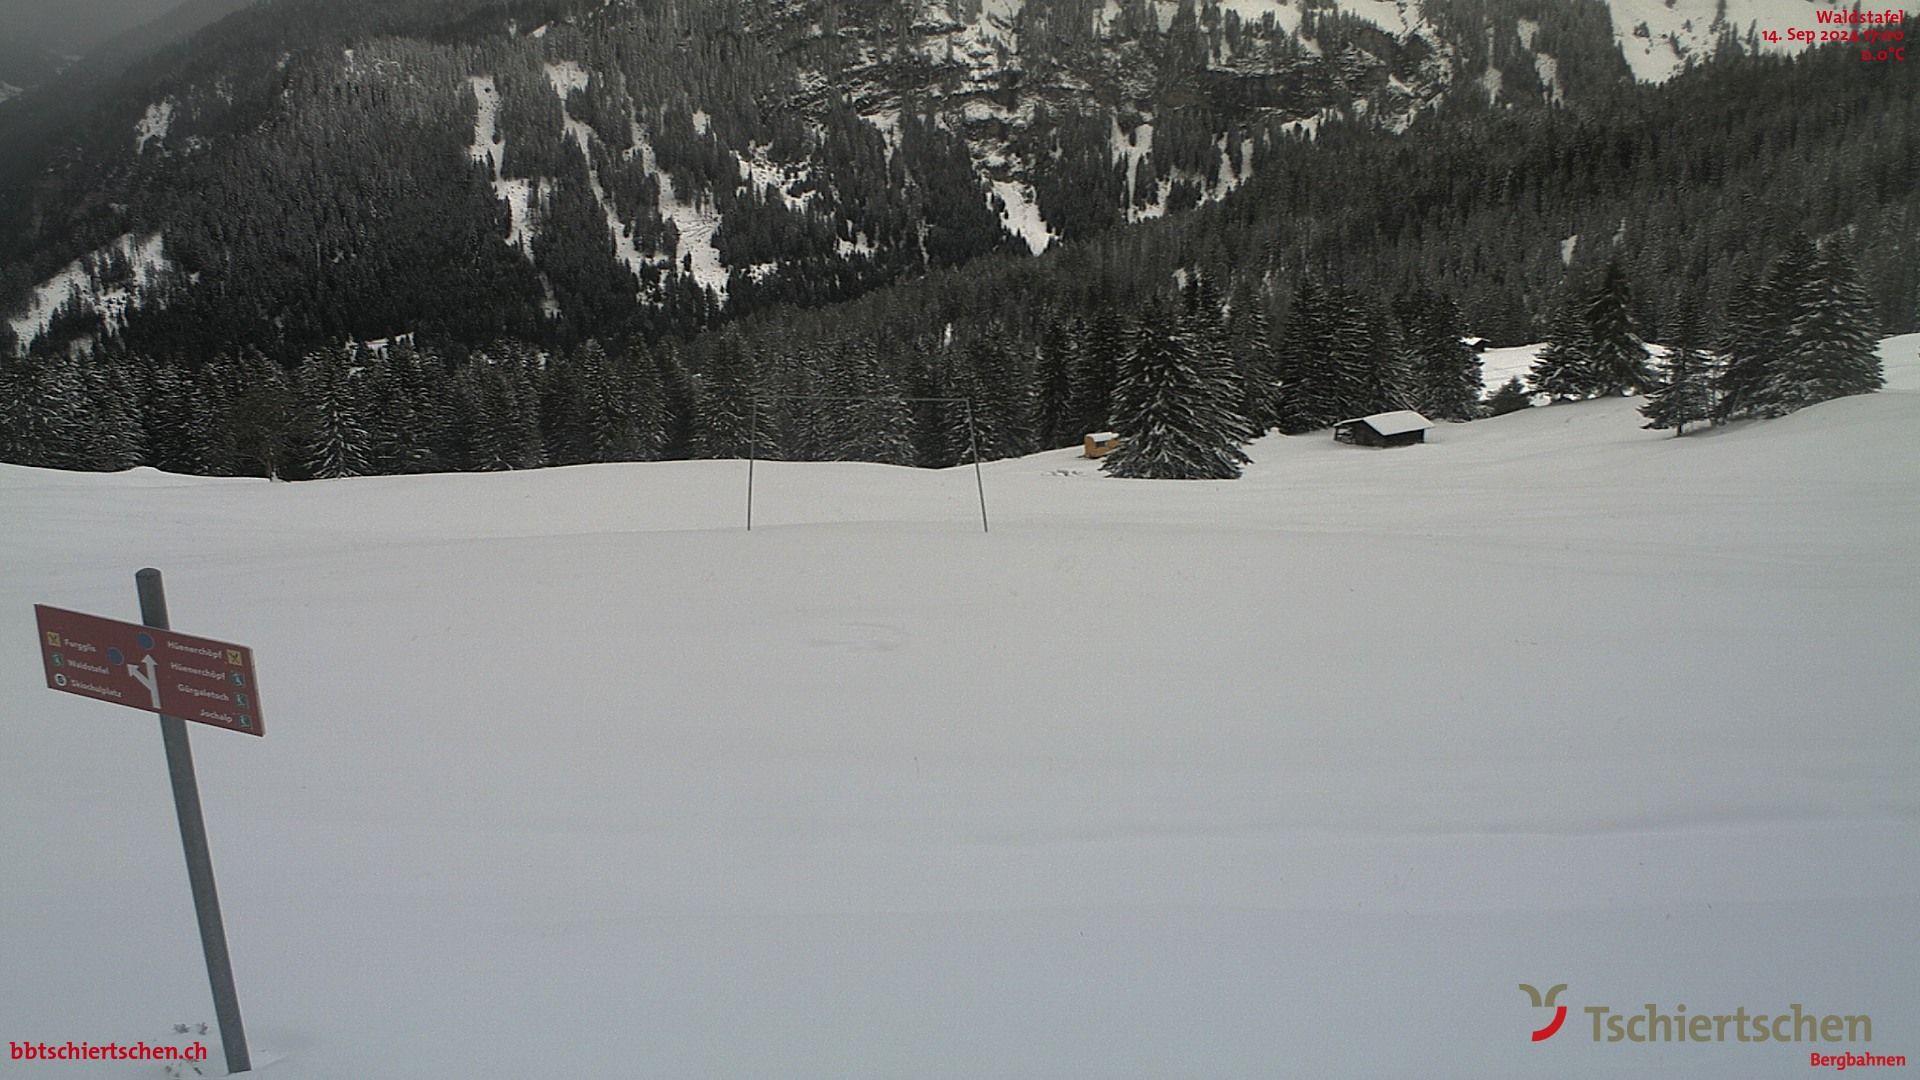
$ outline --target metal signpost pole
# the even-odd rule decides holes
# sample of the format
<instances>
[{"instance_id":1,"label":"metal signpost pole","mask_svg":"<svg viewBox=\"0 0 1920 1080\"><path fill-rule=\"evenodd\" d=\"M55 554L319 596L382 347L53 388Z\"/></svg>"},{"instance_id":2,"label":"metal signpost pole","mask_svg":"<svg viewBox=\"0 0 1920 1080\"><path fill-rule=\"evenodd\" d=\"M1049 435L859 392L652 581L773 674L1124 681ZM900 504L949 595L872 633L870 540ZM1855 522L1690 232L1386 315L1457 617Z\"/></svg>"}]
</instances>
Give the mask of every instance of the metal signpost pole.
<instances>
[{"instance_id":1,"label":"metal signpost pole","mask_svg":"<svg viewBox=\"0 0 1920 1080\"><path fill-rule=\"evenodd\" d=\"M206 965L229 1073L251 1072L250 1056L238 1004L185 720L161 713L160 724ZM170 627L161 571L150 568L140 570L136 577L142 620L146 625L164 630Z\"/></svg>"},{"instance_id":2,"label":"metal signpost pole","mask_svg":"<svg viewBox=\"0 0 1920 1080\"><path fill-rule=\"evenodd\" d=\"M979 495L983 532L991 532L988 526L987 511L984 496L984 486L981 471L981 464L974 419L973 402L967 398L967 418L970 444Z\"/></svg>"},{"instance_id":3,"label":"metal signpost pole","mask_svg":"<svg viewBox=\"0 0 1920 1080\"><path fill-rule=\"evenodd\" d=\"M755 458L755 450L757 438L758 393L756 388L750 407L749 464L746 512L746 529L751 532L752 526L753 485Z\"/></svg>"}]
</instances>

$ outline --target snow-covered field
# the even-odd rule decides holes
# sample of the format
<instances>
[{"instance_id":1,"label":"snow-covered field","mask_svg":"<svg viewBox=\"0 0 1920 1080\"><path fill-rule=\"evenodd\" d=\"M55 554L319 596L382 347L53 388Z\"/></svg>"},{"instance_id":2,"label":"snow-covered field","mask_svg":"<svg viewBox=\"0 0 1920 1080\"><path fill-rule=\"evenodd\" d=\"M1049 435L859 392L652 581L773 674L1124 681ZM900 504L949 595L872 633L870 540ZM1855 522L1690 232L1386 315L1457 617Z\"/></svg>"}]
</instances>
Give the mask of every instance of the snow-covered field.
<instances>
[{"instance_id":1,"label":"snow-covered field","mask_svg":"<svg viewBox=\"0 0 1920 1080\"><path fill-rule=\"evenodd\" d=\"M155 723L148 717L43 689L30 603L134 618L133 571L164 568L176 627L256 648L268 737L195 728L194 743L243 1004L262 1074L276 1078L787 1077L1800 1077L1813 1050L1920 1054L1920 673L1913 650L1920 623L1920 337L1888 343L1892 391L1681 440L1642 430L1629 400L1552 407L1434 431L1427 447L1379 452L1275 436L1241 482L1177 484L1107 480L1069 450L986 467L992 534L980 533L971 470L931 473L862 465L761 464L752 534L742 530L744 465L703 462L283 485L138 473L91 477L0 466L0 1040L185 1042L169 1026L212 1019ZM1870 1014L1872 1045L1594 1043L1584 1006L1643 1007L1704 1012ZM4 1076L160 1077L161 1066L0 1062ZM1517 986L1564 983L1572 1016L1553 1040L1528 1041L1546 1018Z\"/></svg>"}]
</instances>

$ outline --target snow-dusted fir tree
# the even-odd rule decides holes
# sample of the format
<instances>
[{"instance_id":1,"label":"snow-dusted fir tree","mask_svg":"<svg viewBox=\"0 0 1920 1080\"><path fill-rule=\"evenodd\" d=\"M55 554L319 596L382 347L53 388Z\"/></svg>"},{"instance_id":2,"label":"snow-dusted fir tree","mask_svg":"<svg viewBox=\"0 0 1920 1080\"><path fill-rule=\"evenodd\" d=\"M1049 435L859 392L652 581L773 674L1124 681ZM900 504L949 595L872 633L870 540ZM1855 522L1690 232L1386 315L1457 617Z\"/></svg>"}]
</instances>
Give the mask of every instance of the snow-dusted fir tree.
<instances>
[{"instance_id":1,"label":"snow-dusted fir tree","mask_svg":"<svg viewBox=\"0 0 1920 1080\"><path fill-rule=\"evenodd\" d=\"M1655 379L1649 364L1649 351L1635 331L1630 312L1630 294L1625 272L1615 259L1609 263L1587 308L1585 319L1589 344L1587 358L1593 381L1592 390L1603 397L1636 393L1653 384Z\"/></svg>"},{"instance_id":2,"label":"snow-dusted fir tree","mask_svg":"<svg viewBox=\"0 0 1920 1080\"><path fill-rule=\"evenodd\" d=\"M247 474L274 480L281 479L290 458L296 396L278 364L261 357L257 374L235 400L232 417L235 450ZM415 432L421 439L430 438L433 430L422 423Z\"/></svg>"},{"instance_id":3,"label":"snow-dusted fir tree","mask_svg":"<svg viewBox=\"0 0 1920 1080\"><path fill-rule=\"evenodd\" d=\"M1295 290L1276 352L1276 364L1280 381L1278 427L1290 435L1327 427L1350 415L1345 410L1347 395L1343 390L1339 364L1333 359L1341 344L1335 337L1341 298L1310 276L1305 276Z\"/></svg>"},{"instance_id":4,"label":"snow-dusted fir tree","mask_svg":"<svg viewBox=\"0 0 1920 1080\"><path fill-rule=\"evenodd\" d=\"M696 421L695 445L699 456L717 458L743 458L747 456L751 424L768 422L767 410L763 406L756 417L753 401L757 381L756 360L749 352L748 344L735 328L730 326L719 332L701 376Z\"/></svg>"},{"instance_id":5,"label":"snow-dusted fir tree","mask_svg":"<svg viewBox=\"0 0 1920 1080\"><path fill-rule=\"evenodd\" d=\"M1486 405L1488 415L1497 416L1526 409L1532 406L1531 397L1518 376L1514 376L1498 388L1487 398Z\"/></svg>"},{"instance_id":6,"label":"snow-dusted fir tree","mask_svg":"<svg viewBox=\"0 0 1920 1080\"><path fill-rule=\"evenodd\" d=\"M330 348L309 355L301 367L301 406L307 422L306 465L313 478L328 479L366 474L371 440L364 418L364 408L348 354L344 349Z\"/></svg>"},{"instance_id":7,"label":"snow-dusted fir tree","mask_svg":"<svg viewBox=\"0 0 1920 1080\"><path fill-rule=\"evenodd\" d=\"M21 362L28 366L29 390L25 444L30 447L28 459L22 463L62 469L83 470L95 468L98 435L83 369L77 358L64 349Z\"/></svg>"},{"instance_id":8,"label":"snow-dusted fir tree","mask_svg":"<svg viewBox=\"0 0 1920 1080\"><path fill-rule=\"evenodd\" d=\"M1482 386L1481 357L1463 341L1464 328L1459 306L1449 297L1422 287L1398 304L1409 355L1412 406L1431 419L1465 420L1473 417L1477 410Z\"/></svg>"},{"instance_id":9,"label":"snow-dusted fir tree","mask_svg":"<svg viewBox=\"0 0 1920 1080\"><path fill-rule=\"evenodd\" d=\"M1233 289L1225 328L1227 345L1236 370L1240 396L1240 412L1248 422L1246 434L1250 439L1263 435L1278 424L1281 406L1279 381L1270 330L1266 296L1248 280L1242 280Z\"/></svg>"},{"instance_id":10,"label":"snow-dusted fir tree","mask_svg":"<svg viewBox=\"0 0 1920 1080\"><path fill-rule=\"evenodd\" d=\"M1526 379L1534 392L1546 395L1555 400L1576 400L1590 396L1594 380L1590 358L1592 348L1585 321L1576 302L1570 299L1560 306L1550 329L1548 340L1537 356Z\"/></svg>"},{"instance_id":11,"label":"snow-dusted fir tree","mask_svg":"<svg viewBox=\"0 0 1920 1080\"><path fill-rule=\"evenodd\" d=\"M1035 352L1037 380L1036 419L1043 449L1075 444L1080 436L1074 391L1077 363L1077 341L1069 326L1057 318L1048 321L1043 328Z\"/></svg>"},{"instance_id":12,"label":"snow-dusted fir tree","mask_svg":"<svg viewBox=\"0 0 1920 1080\"><path fill-rule=\"evenodd\" d=\"M1115 393L1115 427L1122 444L1103 459L1102 469L1116 477L1151 479L1235 479L1248 459L1239 445L1248 423L1238 410L1238 389L1230 360L1218 344L1196 336L1162 303L1151 304L1125 336L1120 360L1121 382Z\"/></svg>"},{"instance_id":13,"label":"snow-dusted fir tree","mask_svg":"<svg viewBox=\"0 0 1920 1080\"><path fill-rule=\"evenodd\" d=\"M1833 398L1876 391L1884 382L1876 347L1878 334L1872 301L1860 284L1850 258L1837 241L1820 251L1813 262L1810 286L1789 306L1790 321L1764 390L1764 410L1778 415Z\"/></svg>"},{"instance_id":14,"label":"snow-dusted fir tree","mask_svg":"<svg viewBox=\"0 0 1920 1080\"><path fill-rule=\"evenodd\" d=\"M1717 403L1714 418L1716 423L1751 412L1762 404L1770 370L1777 355L1784 328L1771 300L1769 291L1757 275L1749 275L1735 288L1728 302L1725 325L1718 343L1718 350L1723 358L1717 381Z\"/></svg>"},{"instance_id":15,"label":"snow-dusted fir tree","mask_svg":"<svg viewBox=\"0 0 1920 1080\"><path fill-rule=\"evenodd\" d=\"M1718 372L1713 357L1699 348L1704 334L1697 307L1689 303L1682 317L1674 342L1661 366L1658 386L1650 391L1640 411L1648 422L1643 426L1653 430L1675 429L1676 436L1684 435L1687 423L1703 423L1713 416L1717 405L1715 386Z\"/></svg>"},{"instance_id":16,"label":"snow-dusted fir tree","mask_svg":"<svg viewBox=\"0 0 1920 1080\"><path fill-rule=\"evenodd\" d=\"M1781 366L1789 346L1792 327L1814 306L1822 289L1819 273L1820 250L1805 233L1795 229L1769 269L1763 289L1755 297L1734 297L1729 310L1729 329L1741 339L1741 349L1730 350L1722 391L1729 404L1728 415L1778 416L1799 407L1778 398L1784 386L1780 379Z\"/></svg>"},{"instance_id":17,"label":"snow-dusted fir tree","mask_svg":"<svg viewBox=\"0 0 1920 1080\"><path fill-rule=\"evenodd\" d=\"M87 372L88 388L96 426L95 467L115 471L132 468L145 461L145 437L140 421L139 404L127 372L117 358L97 355Z\"/></svg>"},{"instance_id":18,"label":"snow-dusted fir tree","mask_svg":"<svg viewBox=\"0 0 1920 1080\"><path fill-rule=\"evenodd\" d=\"M911 409L883 370L875 340L859 337L833 345L825 377L824 393L838 399L820 403L822 445L820 455L829 460L860 461L899 465L911 464L915 458Z\"/></svg>"}]
</instances>

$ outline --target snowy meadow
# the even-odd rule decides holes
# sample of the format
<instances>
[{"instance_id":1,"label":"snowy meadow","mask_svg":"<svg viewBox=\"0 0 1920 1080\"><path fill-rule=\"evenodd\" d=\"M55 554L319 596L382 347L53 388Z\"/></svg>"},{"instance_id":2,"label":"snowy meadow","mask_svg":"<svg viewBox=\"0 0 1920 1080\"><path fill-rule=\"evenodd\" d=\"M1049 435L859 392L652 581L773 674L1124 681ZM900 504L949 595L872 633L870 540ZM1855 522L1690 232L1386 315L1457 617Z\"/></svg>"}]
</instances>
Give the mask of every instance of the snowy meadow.
<instances>
[{"instance_id":1,"label":"snowy meadow","mask_svg":"<svg viewBox=\"0 0 1920 1080\"><path fill-rule=\"evenodd\" d=\"M1316 435L1260 440L1239 482L1117 481L1070 449L985 466L991 533L981 533L972 471L761 462L751 533L744 531L745 463L704 461L288 484L133 473L82 476L0 465L0 1039L183 1042L171 1025L213 1020L154 720L44 689L34 639L33 602L134 619L133 571L164 569L176 628L255 648L267 737L194 728L193 742L239 987L259 1072L277 1078L663 1077L1788 1077L1808 1074L1808 1052L1920 1053L1920 669L1913 660L1920 615L1920 337L1884 344L1889 390L1678 439L1643 430L1632 399L1554 406L1430 431L1428 446L1371 452ZM1870 1014L1873 1044L1595 1041L1588 1006L1641 1010ZM0 1076L160 1077L159 1064L0 1063ZM1568 984L1566 1029L1548 1041L1521 985Z\"/></svg>"}]
</instances>

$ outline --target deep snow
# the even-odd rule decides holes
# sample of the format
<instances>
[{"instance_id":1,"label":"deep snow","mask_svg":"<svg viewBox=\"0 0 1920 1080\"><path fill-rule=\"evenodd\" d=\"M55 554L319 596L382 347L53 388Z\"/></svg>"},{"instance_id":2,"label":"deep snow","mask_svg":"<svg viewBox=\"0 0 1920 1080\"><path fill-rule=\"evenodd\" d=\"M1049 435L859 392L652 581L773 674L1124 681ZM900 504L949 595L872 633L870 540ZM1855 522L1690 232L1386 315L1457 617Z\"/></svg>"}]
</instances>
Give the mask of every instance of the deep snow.
<instances>
[{"instance_id":1,"label":"deep snow","mask_svg":"<svg viewBox=\"0 0 1920 1080\"><path fill-rule=\"evenodd\" d=\"M972 475L845 464L760 464L753 533L742 532L744 464L699 462L283 485L134 473L95 477L0 466L0 1039L163 1041L172 1022L213 1019L153 720L44 689L30 603L133 618L133 571L164 568L177 628L255 647L269 734L260 740L197 727L194 742L243 1004L266 1077L1795 1077L1814 1046L1592 1043L1582 1005L1871 1014L1876 1053L1920 1052L1920 760L1915 543L1920 540L1920 337L1887 344L1895 390L1681 440L1641 429L1631 400L1557 406L1433 431L1426 447L1366 452L1318 436L1262 440L1243 481L1184 484L1109 480L1069 449L986 467L992 534L980 534ZM1569 983L1567 1030L1538 1046L1523 984ZM157 1077L160 1065L57 1067L0 1061L0 1076Z\"/></svg>"}]
</instances>

